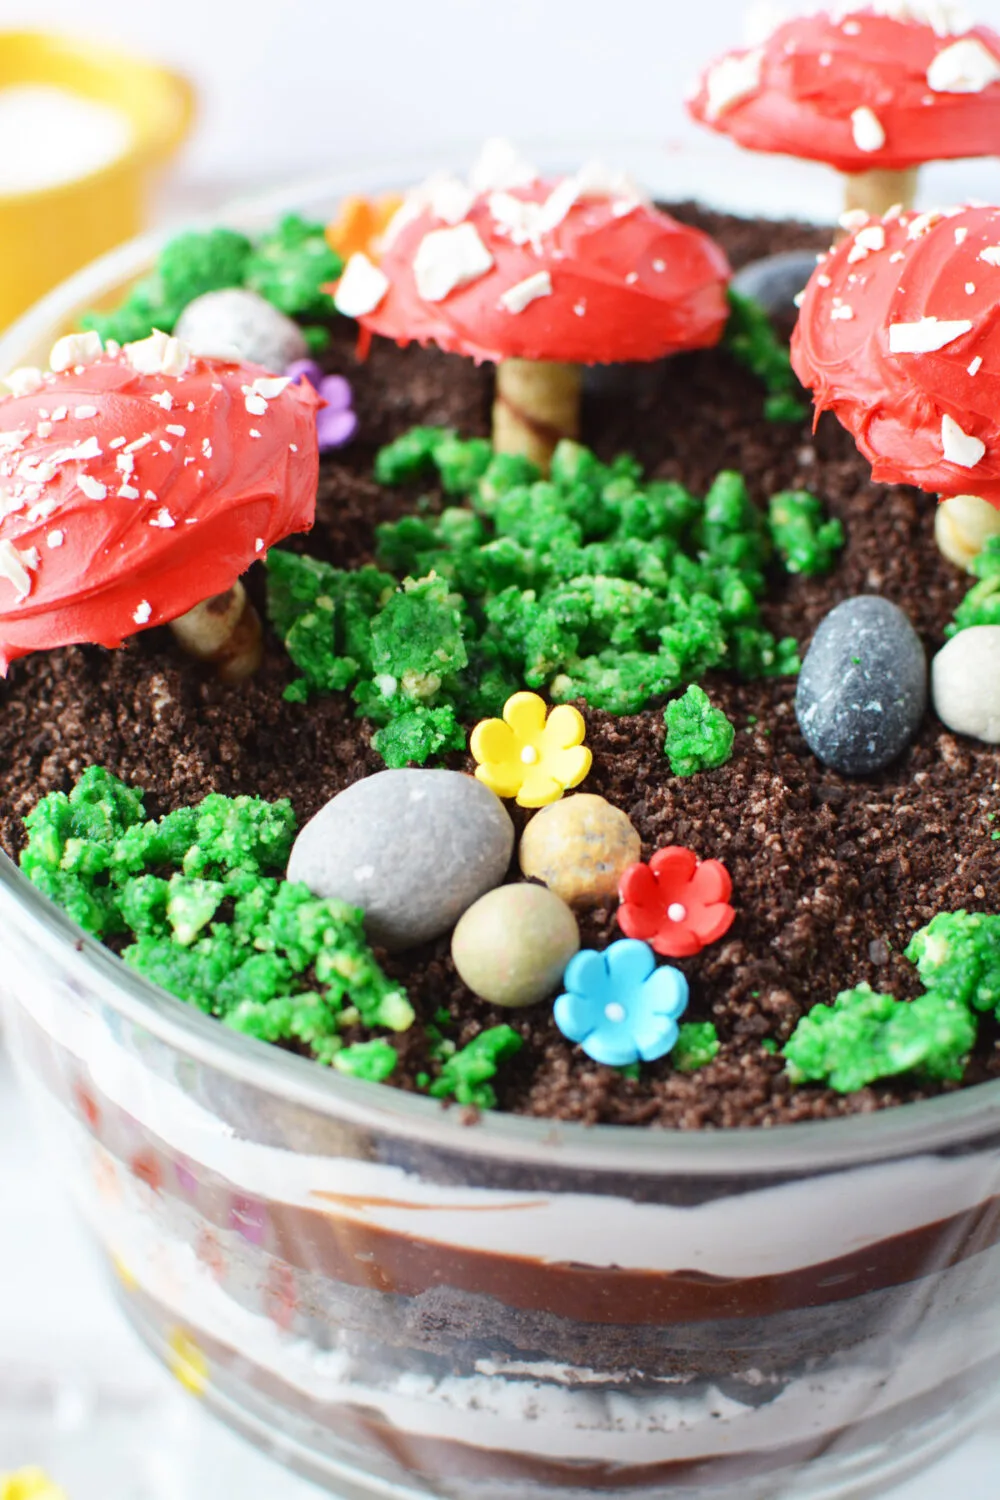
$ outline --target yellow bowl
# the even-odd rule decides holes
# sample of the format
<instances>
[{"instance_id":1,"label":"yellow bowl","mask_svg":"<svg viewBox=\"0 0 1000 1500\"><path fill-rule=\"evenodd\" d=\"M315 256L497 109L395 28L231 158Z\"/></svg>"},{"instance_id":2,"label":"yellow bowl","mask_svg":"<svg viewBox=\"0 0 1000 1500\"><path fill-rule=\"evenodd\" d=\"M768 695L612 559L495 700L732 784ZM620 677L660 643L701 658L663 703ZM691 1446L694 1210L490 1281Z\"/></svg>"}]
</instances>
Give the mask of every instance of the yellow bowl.
<instances>
[{"instance_id":1,"label":"yellow bowl","mask_svg":"<svg viewBox=\"0 0 1000 1500\"><path fill-rule=\"evenodd\" d=\"M0 32L0 88L31 83L59 87L121 111L131 123L132 139L122 154L100 169L64 183L34 191L0 195L0 329L66 276L121 242L134 236L144 225L150 196L160 171L186 138L193 117L194 97L190 83L174 73L105 47L41 32Z\"/></svg>"}]
</instances>

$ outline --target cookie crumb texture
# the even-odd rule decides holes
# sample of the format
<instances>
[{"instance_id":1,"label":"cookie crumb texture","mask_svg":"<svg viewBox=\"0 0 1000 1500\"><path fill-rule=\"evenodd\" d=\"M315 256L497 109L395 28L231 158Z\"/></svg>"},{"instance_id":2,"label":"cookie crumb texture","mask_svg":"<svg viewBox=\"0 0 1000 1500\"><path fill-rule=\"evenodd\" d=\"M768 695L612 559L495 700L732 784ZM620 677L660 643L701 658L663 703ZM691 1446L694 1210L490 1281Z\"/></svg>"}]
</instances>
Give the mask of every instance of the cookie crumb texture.
<instances>
[{"instance_id":1,"label":"cookie crumb texture","mask_svg":"<svg viewBox=\"0 0 1000 1500\"><path fill-rule=\"evenodd\" d=\"M824 767L807 749L795 722L795 679L739 683L714 673L703 686L737 731L727 763L682 779L670 772L662 707L624 718L584 708L595 763L585 786L626 813L642 837L643 859L671 844L723 861L733 878L734 925L720 942L680 964L692 985L688 1022L716 1024L720 1049L694 1072L680 1072L669 1056L634 1077L591 1062L558 1033L548 1005L511 1013L474 998L455 975L447 937L408 954L382 958L388 975L405 983L419 1022L401 1038L394 1083L411 1088L428 1065L428 1032L447 1008L459 1048L485 1028L511 1023L525 1043L496 1076L500 1107L520 1113L595 1122L697 1127L765 1125L874 1110L956 1086L896 1080L843 1096L821 1086L792 1087L777 1051L809 1007L862 984L903 999L921 993L917 970L902 956L912 937L940 911L988 911L995 898L1000 755L988 746L957 738L928 712L916 741L900 762L869 778L851 781ZM45 792L68 789L88 766L98 764L144 789L152 817L212 792L292 799L300 826L342 788L384 767L347 698L337 694L300 705L281 698L297 671L269 633L263 667L251 682L227 689L182 658L168 631L143 632L117 652L78 646L18 661L0 693L0 843L15 858L24 843L23 818ZM741 470L758 505L780 491L812 490L846 529L846 545L829 575L772 576L763 621L777 637L794 634L803 650L823 615L846 597L878 592L905 609L931 655L968 585L934 545L934 500L907 489L874 487L850 437L826 416L818 430L762 421L760 385L721 348L596 377L584 411L585 439L605 461L627 449L657 478L677 479L702 494L723 467ZM326 363L351 378L360 425L358 441L322 463L317 529L290 545L343 566L373 561L374 526L410 511L420 490L386 490L371 477L376 449L418 423L453 426L466 437L488 433L492 374L439 353L377 342L366 364L354 363L352 327L337 327ZM736 267L771 251L825 246L825 234L798 226L755 224L682 207L678 215L717 235ZM984 1016L966 1084L1000 1075L996 1022ZM620 936L611 900L579 916L582 947L604 947ZM263 604L260 567L247 576L249 592Z\"/></svg>"}]
</instances>

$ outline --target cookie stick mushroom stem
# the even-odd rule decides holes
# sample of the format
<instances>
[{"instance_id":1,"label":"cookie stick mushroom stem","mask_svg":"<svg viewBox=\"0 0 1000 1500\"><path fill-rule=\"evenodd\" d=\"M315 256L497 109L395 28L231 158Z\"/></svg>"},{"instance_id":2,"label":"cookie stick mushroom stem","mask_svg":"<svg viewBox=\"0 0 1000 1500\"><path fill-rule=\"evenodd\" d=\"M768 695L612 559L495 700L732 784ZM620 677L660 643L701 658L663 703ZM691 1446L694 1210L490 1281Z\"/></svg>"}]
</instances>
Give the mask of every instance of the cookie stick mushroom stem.
<instances>
[{"instance_id":1,"label":"cookie stick mushroom stem","mask_svg":"<svg viewBox=\"0 0 1000 1500\"><path fill-rule=\"evenodd\" d=\"M261 664L263 651L263 632L259 614L248 598L242 581L237 579L231 588L198 604L181 616L169 622L171 630L182 649L193 658L213 666L220 680L227 683L240 683L255 674Z\"/></svg>"},{"instance_id":2,"label":"cookie stick mushroom stem","mask_svg":"<svg viewBox=\"0 0 1000 1500\"><path fill-rule=\"evenodd\" d=\"M580 433L581 365L659 359L679 350L712 346L720 339L729 313L725 293L730 271L724 254L710 238L646 204L627 183L592 166L558 181L542 182L528 167L516 185L468 185L453 178L416 188L385 237L378 267L363 255L352 256L334 293L340 312L358 318L364 329L405 343L413 340L498 365L492 436L498 452L527 454L546 472L557 441Z\"/></svg>"},{"instance_id":3,"label":"cookie stick mushroom stem","mask_svg":"<svg viewBox=\"0 0 1000 1500\"><path fill-rule=\"evenodd\" d=\"M555 446L562 439L577 439L580 434L580 413L583 371L579 364L511 358L500 361L497 366L495 394L492 413L492 440L495 452L525 455L547 473Z\"/></svg>"},{"instance_id":4,"label":"cookie stick mushroom stem","mask_svg":"<svg viewBox=\"0 0 1000 1500\"><path fill-rule=\"evenodd\" d=\"M995 371L1000 370L1000 209L969 207L918 216L904 215L869 224L838 246L808 283L792 344L792 363L802 383L813 391L817 411L832 410L870 461L875 482L911 484L936 494L943 500L935 515L935 532L942 553L957 565L966 569L991 535L1000 534L1000 402Z\"/></svg>"},{"instance_id":5,"label":"cookie stick mushroom stem","mask_svg":"<svg viewBox=\"0 0 1000 1500\"><path fill-rule=\"evenodd\" d=\"M846 208L881 217L897 204L905 210L913 205L919 166L935 160L994 155L1000 120L1000 35L985 27L967 28L954 7L917 1L876 0L871 4L796 17L777 26L755 46L729 52L707 69L687 106L694 118L751 150L778 153L829 164L843 174Z\"/></svg>"}]
</instances>

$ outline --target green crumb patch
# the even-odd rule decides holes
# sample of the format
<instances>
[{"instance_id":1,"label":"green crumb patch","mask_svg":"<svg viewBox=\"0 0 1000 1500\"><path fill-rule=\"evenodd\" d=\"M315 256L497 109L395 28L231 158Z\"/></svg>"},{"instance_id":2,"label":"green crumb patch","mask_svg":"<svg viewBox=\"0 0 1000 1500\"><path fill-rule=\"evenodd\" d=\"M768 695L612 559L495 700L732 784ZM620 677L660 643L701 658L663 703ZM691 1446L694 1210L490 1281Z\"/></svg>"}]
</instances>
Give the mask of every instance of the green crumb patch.
<instances>
[{"instance_id":1,"label":"green crumb patch","mask_svg":"<svg viewBox=\"0 0 1000 1500\"><path fill-rule=\"evenodd\" d=\"M31 882L95 937L116 939L124 961L147 978L235 1030L269 1042L289 1044L328 1064L345 1049L349 1061L338 1066L366 1078L388 1067L390 1049L380 1038L344 1049L341 1031L356 1025L402 1032L411 1026L415 1015L404 991L381 971L364 934L362 911L341 902L314 897L305 886L282 879L296 828L289 802L211 794L196 806L178 808L157 820L146 819L142 791L125 785L102 767L87 769L69 794L51 793L25 818L28 840L20 864Z\"/></svg>"},{"instance_id":2,"label":"green crumb patch","mask_svg":"<svg viewBox=\"0 0 1000 1500\"><path fill-rule=\"evenodd\" d=\"M763 1039L760 1044L763 1051L769 1055L776 1055L779 1051L779 1047L776 1040L768 1037Z\"/></svg>"},{"instance_id":3,"label":"green crumb patch","mask_svg":"<svg viewBox=\"0 0 1000 1500\"><path fill-rule=\"evenodd\" d=\"M905 951L906 958L916 965L921 980L927 989L945 993L955 1000L980 1012L992 1011L1000 1017L1000 915L958 912L937 914L928 925L916 934Z\"/></svg>"},{"instance_id":4,"label":"green crumb patch","mask_svg":"<svg viewBox=\"0 0 1000 1500\"><path fill-rule=\"evenodd\" d=\"M349 1076L372 1082L382 1082L389 1078L396 1066L398 1059L395 1049L384 1039L375 1038L369 1041L345 1047L334 1055L333 1064L337 1070Z\"/></svg>"},{"instance_id":5,"label":"green crumb patch","mask_svg":"<svg viewBox=\"0 0 1000 1500\"><path fill-rule=\"evenodd\" d=\"M429 1087L430 1095L440 1099L454 1098L461 1105L489 1109L495 1107L498 1100L491 1082L503 1062L517 1054L523 1046L522 1038L511 1026L504 1024L483 1031L472 1041L444 1060L439 1076Z\"/></svg>"},{"instance_id":6,"label":"green crumb patch","mask_svg":"<svg viewBox=\"0 0 1000 1500\"><path fill-rule=\"evenodd\" d=\"M186 232L172 238L161 250L151 274L134 285L123 302L112 311L91 311L83 316L81 326L122 343L143 339L155 329L170 333L187 304L207 292L236 287L252 289L289 316L299 320L330 319L335 311L332 298L322 287L340 276L344 264L326 241L324 227L293 214L283 217L276 226L255 243L241 233L225 228ZM314 350L321 348L328 338L325 328L305 328L304 332Z\"/></svg>"},{"instance_id":7,"label":"green crumb patch","mask_svg":"<svg viewBox=\"0 0 1000 1500\"><path fill-rule=\"evenodd\" d=\"M720 1043L715 1025L710 1022L687 1022L680 1025L678 1039L670 1055L670 1059L676 1069L683 1073L692 1073L709 1064L720 1051Z\"/></svg>"},{"instance_id":8,"label":"green crumb patch","mask_svg":"<svg viewBox=\"0 0 1000 1500\"><path fill-rule=\"evenodd\" d=\"M738 361L760 380L767 392L763 413L768 421L798 423L808 416L808 407L801 398L801 388L791 365L788 347L778 336L767 313L754 299L745 296L729 287L730 316L724 337L724 344Z\"/></svg>"},{"instance_id":9,"label":"green crumb patch","mask_svg":"<svg viewBox=\"0 0 1000 1500\"><path fill-rule=\"evenodd\" d=\"M952 622L945 628L945 635L950 638L968 628L984 625L1000 625L1000 536L991 536L987 541L983 549L970 563L969 572L979 580L973 585L957 608Z\"/></svg>"},{"instance_id":10,"label":"green crumb patch","mask_svg":"<svg viewBox=\"0 0 1000 1500\"><path fill-rule=\"evenodd\" d=\"M825 518L821 502L807 491L785 491L771 497L769 504L769 530L776 550L788 572L812 577L829 573L845 543L844 529L838 518Z\"/></svg>"},{"instance_id":11,"label":"green crumb patch","mask_svg":"<svg viewBox=\"0 0 1000 1500\"><path fill-rule=\"evenodd\" d=\"M307 557L272 549L268 557L268 612L300 675L285 694L297 702L317 692L349 691L358 711L377 726L373 744L389 766L420 764L465 745L465 729L479 718L497 715L512 692L544 689L556 703L579 700L616 714L634 713L720 667L750 679L796 672L799 664L795 640L777 641L762 625L760 609L771 545L767 524L738 473L722 473L702 500L673 481L648 480L628 455L605 466L585 446L561 442L546 481L526 459L494 454L482 439L463 441L448 429L414 428L378 453L375 468L381 483L435 482L454 499L440 514L411 514L377 527L378 565L347 572Z\"/></svg>"},{"instance_id":12,"label":"green crumb patch","mask_svg":"<svg viewBox=\"0 0 1000 1500\"><path fill-rule=\"evenodd\" d=\"M735 728L722 710L713 706L704 690L692 683L683 695L668 704L665 711L666 732L664 750L674 776L687 777L699 772L720 767L730 759L735 738Z\"/></svg>"},{"instance_id":13,"label":"green crumb patch","mask_svg":"<svg viewBox=\"0 0 1000 1500\"><path fill-rule=\"evenodd\" d=\"M832 1006L818 1005L800 1020L783 1051L793 1083L823 1082L839 1093L851 1093L879 1080L912 1071L937 1080L960 1080L976 1038L976 1021L961 1000L940 991L932 991L909 1003L863 986L839 993Z\"/></svg>"}]
</instances>

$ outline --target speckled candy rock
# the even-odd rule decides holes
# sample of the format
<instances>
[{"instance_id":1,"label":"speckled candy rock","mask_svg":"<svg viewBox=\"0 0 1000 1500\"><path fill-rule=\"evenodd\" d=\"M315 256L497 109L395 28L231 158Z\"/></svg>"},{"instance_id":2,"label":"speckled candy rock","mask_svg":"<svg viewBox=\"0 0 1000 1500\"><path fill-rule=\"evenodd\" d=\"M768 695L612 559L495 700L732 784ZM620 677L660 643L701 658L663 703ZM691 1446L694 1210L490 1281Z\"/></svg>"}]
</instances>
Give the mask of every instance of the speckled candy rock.
<instances>
[{"instance_id":1,"label":"speckled candy rock","mask_svg":"<svg viewBox=\"0 0 1000 1500\"><path fill-rule=\"evenodd\" d=\"M181 315L175 330L175 335L203 357L237 358L281 374L289 364L306 356L308 352L306 341L298 325L273 305L253 291L241 288L229 288L206 293L190 302Z\"/></svg>"},{"instance_id":2,"label":"speckled candy rock","mask_svg":"<svg viewBox=\"0 0 1000 1500\"><path fill-rule=\"evenodd\" d=\"M811 750L825 764L846 775L861 776L881 769L895 760L915 737L927 705L927 664L924 649L906 614L892 602L879 596L859 596L841 603L824 618L815 634L799 675L795 706L799 727Z\"/></svg>"},{"instance_id":3,"label":"speckled candy rock","mask_svg":"<svg viewBox=\"0 0 1000 1500\"><path fill-rule=\"evenodd\" d=\"M386 770L351 785L330 801L300 832L293 847L288 869L289 879L303 882L317 895L336 898L363 908L369 939L393 953L407 949L446 933L478 898L500 883L508 871L514 840L513 824L502 803L488 788L469 776L451 770Z\"/></svg>"},{"instance_id":4,"label":"speckled candy rock","mask_svg":"<svg viewBox=\"0 0 1000 1500\"><path fill-rule=\"evenodd\" d=\"M459 976L476 995L502 1008L523 1008L557 994L566 965L580 948L580 935L575 917L563 900L543 886L526 883L503 886L486 894L465 913L456 927L452 942L452 957Z\"/></svg>"},{"instance_id":5,"label":"speckled candy rock","mask_svg":"<svg viewBox=\"0 0 1000 1500\"><path fill-rule=\"evenodd\" d=\"M541 881L571 906L590 907L616 895L619 879L626 868L641 858L641 839L626 814L598 795L581 793L563 799L539 811L528 823L520 843L519 860L524 876Z\"/></svg>"}]
</instances>

